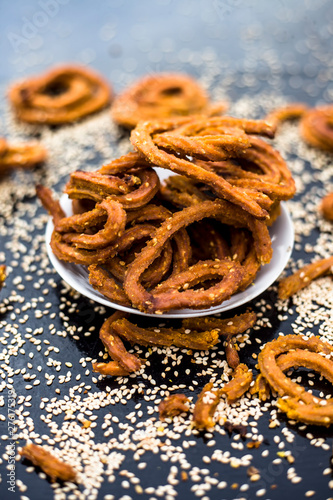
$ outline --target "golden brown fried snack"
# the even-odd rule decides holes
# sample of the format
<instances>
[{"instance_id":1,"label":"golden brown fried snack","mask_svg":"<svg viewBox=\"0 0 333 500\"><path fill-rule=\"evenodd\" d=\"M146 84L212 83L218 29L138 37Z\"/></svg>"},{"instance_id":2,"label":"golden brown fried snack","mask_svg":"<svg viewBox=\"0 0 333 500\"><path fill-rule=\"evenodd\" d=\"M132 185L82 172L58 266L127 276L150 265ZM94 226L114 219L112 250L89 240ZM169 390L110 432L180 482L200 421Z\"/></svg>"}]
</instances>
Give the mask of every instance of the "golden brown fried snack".
<instances>
[{"instance_id":1,"label":"golden brown fried snack","mask_svg":"<svg viewBox=\"0 0 333 500\"><path fill-rule=\"evenodd\" d=\"M1 290L5 282L6 278L6 265L0 265L0 290Z\"/></svg>"},{"instance_id":2,"label":"golden brown fried snack","mask_svg":"<svg viewBox=\"0 0 333 500\"><path fill-rule=\"evenodd\" d=\"M92 363L92 366L94 371L103 375L119 377L117 376L127 376L131 373L127 370L116 361L109 361L111 362L103 363L105 362L100 362Z\"/></svg>"},{"instance_id":3,"label":"golden brown fried snack","mask_svg":"<svg viewBox=\"0 0 333 500\"><path fill-rule=\"evenodd\" d=\"M151 293L151 300L145 302L145 306L149 306L148 309L162 311L173 309L179 309L188 307L198 309L217 305L228 299L237 291L244 274L243 268L235 262L226 259L221 261L212 260L201 261L188 268L187 270L171 277L158 285ZM215 279L219 279L216 284L198 289L194 288L199 284L202 285Z\"/></svg>"},{"instance_id":4,"label":"golden brown fried snack","mask_svg":"<svg viewBox=\"0 0 333 500\"><path fill-rule=\"evenodd\" d=\"M216 195L238 205L256 217L264 219L268 216L267 210L261 207L260 203L265 203L268 198L266 194L257 190L240 188L232 185L223 177L195 162L195 160L203 160L216 162L240 155L246 149L251 147L250 137L246 133L259 133L273 136L274 129L264 122L245 120L227 117L204 119L200 117L195 119L188 118L178 119L167 119L163 121L140 122L131 134L131 141L135 148L150 162L160 167L168 169L207 185L211 188ZM193 161L189 160L188 156L192 157Z\"/></svg>"},{"instance_id":5,"label":"golden brown fried snack","mask_svg":"<svg viewBox=\"0 0 333 500\"><path fill-rule=\"evenodd\" d=\"M44 162L47 158L47 151L40 143L32 142L12 144L7 142L4 138L0 138L0 175L6 173L11 168L29 168Z\"/></svg>"},{"instance_id":6,"label":"golden brown fried snack","mask_svg":"<svg viewBox=\"0 0 333 500\"><path fill-rule=\"evenodd\" d=\"M103 248L95 250L89 250L77 248L65 242L62 238L61 232L53 231L50 243L53 253L58 259L83 265L89 266L92 264L101 264L116 255L118 247L118 243L113 243Z\"/></svg>"},{"instance_id":7,"label":"golden brown fried snack","mask_svg":"<svg viewBox=\"0 0 333 500\"><path fill-rule=\"evenodd\" d=\"M196 293L190 290L178 291L177 287L184 287L190 278L193 284L197 275L205 276L204 264L198 263L194 269L195 273L187 271L168 282L173 289L166 291L167 284L162 284L158 292L152 293L145 289L140 281L143 273L160 253L161 249L167 240L171 237L180 229L185 227L206 217L216 218L227 224L250 228L253 232L254 244L257 253L257 257L260 262L269 262L272 252L270 239L267 226L240 209L222 200L215 201L206 201L199 205L195 205L178 212L161 224L154 236L130 265L124 283L125 291L134 306L141 310L152 311L161 311L173 308L192 307L204 307L210 297L210 305L222 300L234 293L244 275L241 266L235 262L227 260L213 263L207 263L206 269L208 278L210 270L212 275L227 272L226 277L225 288L213 288L209 293L205 291ZM161 290L165 291L165 296Z\"/></svg>"},{"instance_id":8,"label":"golden brown fried snack","mask_svg":"<svg viewBox=\"0 0 333 500\"><path fill-rule=\"evenodd\" d=\"M296 103L291 103L285 106L280 108L274 109L265 117L265 121L272 124L277 127L282 123L286 121L298 119L303 117L308 110L308 106L304 103L300 103L294 102Z\"/></svg>"},{"instance_id":9,"label":"golden brown fried snack","mask_svg":"<svg viewBox=\"0 0 333 500\"><path fill-rule=\"evenodd\" d=\"M111 99L111 92L109 84L99 75L90 69L73 65L56 67L41 76L28 78L21 82L13 85L9 91L9 98L19 120L30 123L59 125L73 122L98 111L107 106Z\"/></svg>"},{"instance_id":10,"label":"golden brown fried snack","mask_svg":"<svg viewBox=\"0 0 333 500\"><path fill-rule=\"evenodd\" d=\"M51 189L41 185L36 185L36 193L44 208L51 216L53 220L53 225L57 225L66 215L60 204L59 200L56 200L53 196Z\"/></svg>"},{"instance_id":11,"label":"golden brown fried snack","mask_svg":"<svg viewBox=\"0 0 333 500\"><path fill-rule=\"evenodd\" d=\"M270 387L268 383L261 373L259 373L256 378L253 386L251 386L249 391L252 395L257 394L258 394L259 399L264 402L269 399L270 395Z\"/></svg>"},{"instance_id":12,"label":"golden brown fried snack","mask_svg":"<svg viewBox=\"0 0 333 500\"><path fill-rule=\"evenodd\" d=\"M236 348L236 344L232 336L228 336L227 340L226 341L225 350L227 362L230 368L235 369L237 368L240 363L238 352Z\"/></svg>"},{"instance_id":13,"label":"golden brown fried snack","mask_svg":"<svg viewBox=\"0 0 333 500\"><path fill-rule=\"evenodd\" d=\"M206 384L199 395L194 407L193 414L193 418L192 422L194 427L198 429L206 429L210 428L214 426L214 422L213 417L221 398L221 390L213 390L213 383L211 382Z\"/></svg>"},{"instance_id":14,"label":"golden brown fried snack","mask_svg":"<svg viewBox=\"0 0 333 500\"><path fill-rule=\"evenodd\" d=\"M109 258L114 256L117 252L118 244L112 242L104 247L91 250L77 248L64 240L62 234L54 229L51 238L51 247L55 256L62 260L84 265L99 264L103 263ZM59 201L54 199L50 189L40 185L39 184L36 188L37 195L40 199L44 207L50 214L53 218L54 225L57 226L65 218L65 214L60 205ZM73 215L74 219L79 216Z\"/></svg>"},{"instance_id":15,"label":"golden brown fried snack","mask_svg":"<svg viewBox=\"0 0 333 500\"><path fill-rule=\"evenodd\" d=\"M128 128L133 128L141 121L164 118L175 116L184 116L196 114L202 114L210 116L222 113L226 108L226 103L220 103L216 105L211 105L205 92L197 82L189 76L184 74L176 74L158 73L151 76L147 76L139 80L117 97L114 100L111 110L111 114L116 123Z\"/></svg>"},{"instance_id":16,"label":"golden brown fried snack","mask_svg":"<svg viewBox=\"0 0 333 500\"><path fill-rule=\"evenodd\" d=\"M131 304L128 298L123 289L116 281L110 273L100 265L95 264L91 264L88 269L89 273L89 283L97 290L103 295L108 298L113 302L117 303L124 306L130 306Z\"/></svg>"},{"instance_id":17,"label":"golden brown fried snack","mask_svg":"<svg viewBox=\"0 0 333 500\"><path fill-rule=\"evenodd\" d=\"M265 401L269 396L270 388L277 392L280 397L277 402L279 409L287 414L289 418L309 424L329 426L333 423L333 400L322 399L305 390L305 388L289 379L283 372L293 368L304 367L318 372L333 385L333 361L326 356L333 353L333 349L331 345L314 336L309 338L293 335L288 335L267 343L258 358L260 373L250 393L259 393L259 398Z\"/></svg>"},{"instance_id":18,"label":"golden brown fried snack","mask_svg":"<svg viewBox=\"0 0 333 500\"><path fill-rule=\"evenodd\" d=\"M132 343L137 343L141 345L165 346L169 346L173 345L182 348L200 350L207 350L214 346L219 340L219 335L217 330L210 330L198 332L194 330L190 332L186 329L182 327L178 329L168 328L141 328L132 323L125 318L112 322L112 329L114 333L122 338L127 340Z\"/></svg>"},{"instance_id":19,"label":"golden brown fried snack","mask_svg":"<svg viewBox=\"0 0 333 500\"><path fill-rule=\"evenodd\" d=\"M121 319L125 319L127 315L119 311L117 311L104 322L101 328L99 335L104 345L107 349L109 354L113 360L119 363L123 368L129 372L133 372L139 370L142 364L141 360L136 356L134 354L128 353L116 331L113 327L113 323Z\"/></svg>"},{"instance_id":20,"label":"golden brown fried snack","mask_svg":"<svg viewBox=\"0 0 333 500\"><path fill-rule=\"evenodd\" d=\"M211 316L200 318L185 318L182 323L182 327L200 331L204 330L215 329L219 332L219 334L227 337L236 335L244 332L255 324L257 317L255 313L251 311L249 311L242 314L233 316L233 317L224 319L216 318Z\"/></svg>"},{"instance_id":21,"label":"golden brown fried snack","mask_svg":"<svg viewBox=\"0 0 333 500\"><path fill-rule=\"evenodd\" d=\"M278 291L278 297L284 300L290 297L295 293L309 285L313 280L325 274L332 272L333 260L333 256L326 259L322 259L314 262L303 267L293 274L287 277L282 279L279 284Z\"/></svg>"},{"instance_id":22,"label":"golden brown fried snack","mask_svg":"<svg viewBox=\"0 0 333 500\"><path fill-rule=\"evenodd\" d=\"M259 173L246 170L241 173L239 169L229 170L228 178L233 186L237 186L248 189L257 190L269 196L274 200L286 200L291 198L295 193L295 184L290 171L286 163L279 153L270 145L265 142L260 138L251 136L250 139L251 147L246 150L239 153L238 158L251 163L257 167Z\"/></svg>"},{"instance_id":23,"label":"golden brown fried snack","mask_svg":"<svg viewBox=\"0 0 333 500\"><path fill-rule=\"evenodd\" d=\"M328 193L325 197L324 196L319 207L319 209L325 219L331 222L333 222L333 192L330 193Z\"/></svg>"},{"instance_id":24,"label":"golden brown fried snack","mask_svg":"<svg viewBox=\"0 0 333 500\"><path fill-rule=\"evenodd\" d=\"M232 404L242 397L249 388L253 378L252 372L244 363L240 363L234 371L232 380L226 384L224 386L221 390L221 394L226 394L228 403Z\"/></svg>"},{"instance_id":25,"label":"golden brown fried snack","mask_svg":"<svg viewBox=\"0 0 333 500\"><path fill-rule=\"evenodd\" d=\"M66 481L76 482L77 476L75 471L69 464L65 463L54 456L44 448L36 445L32 443L29 443L24 446L20 452L21 456L32 462L35 466L39 467L49 476L51 481L53 482L57 480Z\"/></svg>"},{"instance_id":26,"label":"golden brown fried snack","mask_svg":"<svg viewBox=\"0 0 333 500\"><path fill-rule=\"evenodd\" d=\"M187 413L189 410L188 402L189 404L189 399L183 394L177 393L179 394L173 394L167 397L160 403L158 408L159 412L159 417L162 421L167 418L171 418L182 413Z\"/></svg>"},{"instance_id":27,"label":"golden brown fried snack","mask_svg":"<svg viewBox=\"0 0 333 500\"><path fill-rule=\"evenodd\" d=\"M333 106L324 106L326 107L315 108L308 111L303 117L300 124L301 135L308 144L322 150L332 152L333 150L333 130L332 126L333 122Z\"/></svg>"},{"instance_id":28,"label":"golden brown fried snack","mask_svg":"<svg viewBox=\"0 0 333 500\"><path fill-rule=\"evenodd\" d=\"M126 214L120 203L108 198L95 205L97 206L91 211L80 215L74 215L61 220L54 229L62 234L63 241L69 243L77 248L82 248L90 250L104 248L112 243L120 237L125 230L126 218ZM95 225L102 222L102 218L106 216L106 221L104 221L103 227L93 234L88 234Z\"/></svg>"},{"instance_id":29,"label":"golden brown fried snack","mask_svg":"<svg viewBox=\"0 0 333 500\"><path fill-rule=\"evenodd\" d=\"M123 180L120 177L103 174L99 172L87 172L77 171L71 174L70 179L66 186L65 191L71 199L89 199L100 202L107 197L120 203L124 209L135 209L147 204L155 195L158 191L160 183L156 173L152 168L147 168L142 170L137 171L135 175L131 175Z\"/></svg>"},{"instance_id":30,"label":"golden brown fried snack","mask_svg":"<svg viewBox=\"0 0 333 500\"><path fill-rule=\"evenodd\" d=\"M307 403L312 403L314 396L308 392L301 386L290 379L284 374L282 369L278 366L277 359L279 355L294 349L305 349L314 353L332 354L333 348L327 343L322 341L317 337L313 336L309 338L303 337L299 335L288 335L274 340L266 344L258 356L258 363L260 371L263 376L269 384L271 388L281 396L286 396L295 397ZM301 357L299 366L305 366L302 364L307 362L310 368L310 361L306 361L305 354L302 360ZM317 363L323 362L319 357ZM318 368L321 365L317 364ZM293 361L296 363L295 358Z\"/></svg>"},{"instance_id":31,"label":"golden brown fried snack","mask_svg":"<svg viewBox=\"0 0 333 500\"><path fill-rule=\"evenodd\" d=\"M298 369L296 368L303 367L316 371L320 373L333 384L333 363L329 360L318 353L316 353L302 349L294 349L296 350L289 351L284 354L279 355L276 359L277 365L282 372L285 372L291 368ZM250 391L253 394L258 393L260 400L265 401L270 397L270 387L267 381L261 373L257 377L255 383Z\"/></svg>"},{"instance_id":32,"label":"golden brown fried snack","mask_svg":"<svg viewBox=\"0 0 333 500\"><path fill-rule=\"evenodd\" d=\"M221 334L230 337L246 330L254 324L257 316L253 313L248 312L238 316L223 320L216 318L201 318L183 319L181 328L176 329L170 328L140 328L127 319L127 314L117 311L105 321L100 331L100 337L113 361L108 363L97 363L93 365L94 370L103 374L116 376L128 374L139 370L143 361L136 356L127 352L120 338L127 340L133 344L163 346L169 346L174 345L182 348L204 350L209 349L217 343Z\"/></svg>"},{"instance_id":33,"label":"golden brown fried snack","mask_svg":"<svg viewBox=\"0 0 333 500\"><path fill-rule=\"evenodd\" d=\"M287 414L288 418L302 422L311 425L320 425L328 427L333 423L333 405L331 401L321 400L317 403L309 404L305 404L301 401L299 401L295 398L278 398L277 405L279 409Z\"/></svg>"}]
</instances>

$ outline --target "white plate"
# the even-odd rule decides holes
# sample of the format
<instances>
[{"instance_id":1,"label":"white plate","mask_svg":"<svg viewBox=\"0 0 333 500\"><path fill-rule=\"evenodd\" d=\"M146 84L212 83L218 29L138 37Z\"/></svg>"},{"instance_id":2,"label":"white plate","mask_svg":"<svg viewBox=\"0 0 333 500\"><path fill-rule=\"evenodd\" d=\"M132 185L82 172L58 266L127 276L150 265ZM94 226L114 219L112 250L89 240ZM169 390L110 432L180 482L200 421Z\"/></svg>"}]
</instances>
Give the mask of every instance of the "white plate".
<instances>
[{"instance_id":1,"label":"white plate","mask_svg":"<svg viewBox=\"0 0 333 500\"><path fill-rule=\"evenodd\" d=\"M270 229L270 233L272 241L273 255L271 262L263 267L259 272L253 284L249 286L247 290L233 295L229 300L225 301L220 305L212 307L208 309L198 310L185 309L179 310L172 310L160 315L143 313L131 307L126 307L110 301L89 284L88 273L87 268L84 266L66 262L60 260L54 255L50 246L51 235L53 230L53 225L51 217L47 224L45 235L48 255L53 266L65 282L83 295L108 307L139 315L154 317L177 318L192 317L196 317L220 313L240 306L252 300L266 290L279 276L285 267L289 259L293 247L294 237L294 233L292 221L288 211L284 203L281 203L281 214L277 220ZM67 215L72 215L72 205L67 195L63 195L60 201L62 207Z\"/></svg>"}]
</instances>

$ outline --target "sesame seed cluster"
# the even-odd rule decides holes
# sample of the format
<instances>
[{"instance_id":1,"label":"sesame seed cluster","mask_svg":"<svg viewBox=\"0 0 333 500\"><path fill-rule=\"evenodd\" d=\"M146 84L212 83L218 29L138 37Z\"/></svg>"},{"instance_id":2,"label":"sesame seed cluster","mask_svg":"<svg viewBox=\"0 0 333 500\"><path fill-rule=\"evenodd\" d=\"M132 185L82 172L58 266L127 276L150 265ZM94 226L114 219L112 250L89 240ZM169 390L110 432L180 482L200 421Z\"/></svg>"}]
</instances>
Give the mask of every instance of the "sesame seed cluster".
<instances>
[{"instance_id":1,"label":"sesame seed cluster","mask_svg":"<svg viewBox=\"0 0 333 500\"><path fill-rule=\"evenodd\" d=\"M111 312L82 296L61 280L52 267L47 256L44 236L47 217L35 197L35 184L42 183L61 193L69 173L77 169L91 170L129 151L129 139L111 121L108 113L104 112L76 125L59 129L39 129L16 124L4 98L0 104L0 135L5 132L12 139L24 139L34 134L49 151L49 162L33 171L17 171L0 181L0 264L7 263L7 279L0 296L1 379L0 386L1 466L4 478L12 440L7 431L8 390L15 390L17 476L16 485L22 500L35 499L37 487L41 498L103 500L199 498L203 500L227 498L281 498L285 490L299 498L331 498L333 486L331 464L330 431L313 429L289 420L277 410L275 397L264 403L247 394L231 406L223 398L217 408L214 428L199 432L191 426L191 413L160 421L157 408L162 399L173 393L182 392L189 398L191 411L204 384L211 380L219 389L232 378L221 342L209 351L191 351L174 347L162 348L133 346L133 351L147 361L140 372L126 377L106 378L93 372L90 363L108 357L98 337L99 327ZM295 248L284 275L317 258L326 258L333 254L333 227L317 212L322 195L333 190L333 165L329 155L309 147L301 140L297 124L289 123L282 127L273 142L292 170L297 186L297 195L288 204L295 230ZM253 329L238 337L241 359L255 371L257 357L263 345L279 335L294 333L308 336L317 335L333 345L333 281L331 275L319 279L287 301L277 300L276 283L250 304L259 318ZM19 449L27 440L42 445L56 456L69 463L78 473L78 484L47 483L45 474L19 459ZM255 97L242 97L232 104L229 113L234 116L259 118L286 100L278 94L265 93ZM290 375L298 382L307 385L321 397L330 398L330 388L317 376L303 369ZM160 327L170 325L170 321L142 318L139 324ZM309 466L307 455L311 455L311 474L302 474L302 467ZM216 86L214 92L216 96L225 91ZM225 426L226 421L234 426L235 432ZM244 432L236 432L237 426L244 426Z\"/></svg>"}]
</instances>

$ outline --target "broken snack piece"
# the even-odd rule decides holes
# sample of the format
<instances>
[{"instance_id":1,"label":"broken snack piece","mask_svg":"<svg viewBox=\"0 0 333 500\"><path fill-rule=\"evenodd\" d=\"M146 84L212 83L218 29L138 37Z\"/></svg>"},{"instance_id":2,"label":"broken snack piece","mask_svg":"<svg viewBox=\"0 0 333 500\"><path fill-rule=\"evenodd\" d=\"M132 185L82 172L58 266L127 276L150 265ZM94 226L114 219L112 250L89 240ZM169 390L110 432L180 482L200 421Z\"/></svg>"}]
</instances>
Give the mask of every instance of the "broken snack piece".
<instances>
[{"instance_id":1,"label":"broken snack piece","mask_svg":"<svg viewBox=\"0 0 333 500\"><path fill-rule=\"evenodd\" d=\"M303 267L291 275L281 280L278 287L278 297L283 300L287 299L295 293L301 290L306 287L315 279L321 276L332 272L333 262L333 256L326 259L318 260Z\"/></svg>"},{"instance_id":2,"label":"broken snack piece","mask_svg":"<svg viewBox=\"0 0 333 500\"><path fill-rule=\"evenodd\" d=\"M189 400L184 394L179 393L173 394L167 397L160 403L158 408L159 410L159 416L160 420L164 420L166 418L171 418L182 413L187 413L189 410L189 405L188 407Z\"/></svg>"},{"instance_id":3,"label":"broken snack piece","mask_svg":"<svg viewBox=\"0 0 333 500\"><path fill-rule=\"evenodd\" d=\"M0 265L0 290L2 289L4 282L5 284L6 276L6 266L4 265Z\"/></svg>"},{"instance_id":4,"label":"broken snack piece","mask_svg":"<svg viewBox=\"0 0 333 500\"><path fill-rule=\"evenodd\" d=\"M24 446L20 452L21 456L32 462L36 466L40 467L50 478L51 481L53 482L57 480L75 482L77 478L77 475L73 468L68 464L57 458L44 448L40 446L36 445L32 443L29 443Z\"/></svg>"},{"instance_id":5,"label":"broken snack piece","mask_svg":"<svg viewBox=\"0 0 333 500\"><path fill-rule=\"evenodd\" d=\"M227 383L224 386L221 390L221 394L226 394L228 403L232 404L242 397L249 388L252 381L252 372L245 364L241 363L235 369L233 374L233 378Z\"/></svg>"},{"instance_id":6,"label":"broken snack piece","mask_svg":"<svg viewBox=\"0 0 333 500\"><path fill-rule=\"evenodd\" d=\"M199 395L194 407L193 414L193 418L192 422L193 426L200 430L207 429L214 427L214 421L213 419L215 411L220 401L221 397L221 390L214 390L213 387L214 387L212 382L206 384Z\"/></svg>"}]
</instances>

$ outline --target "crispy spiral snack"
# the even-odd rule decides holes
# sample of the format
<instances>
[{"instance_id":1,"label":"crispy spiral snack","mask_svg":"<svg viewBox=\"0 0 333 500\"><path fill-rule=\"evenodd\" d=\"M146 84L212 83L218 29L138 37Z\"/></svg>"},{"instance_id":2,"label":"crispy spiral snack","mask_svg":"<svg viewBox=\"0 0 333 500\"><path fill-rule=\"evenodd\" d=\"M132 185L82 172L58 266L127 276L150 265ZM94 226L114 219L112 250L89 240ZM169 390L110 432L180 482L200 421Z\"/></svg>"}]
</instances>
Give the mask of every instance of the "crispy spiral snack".
<instances>
[{"instance_id":1,"label":"crispy spiral snack","mask_svg":"<svg viewBox=\"0 0 333 500\"><path fill-rule=\"evenodd\" d=\"M163 346L169 346L174 345L183 348L201 350L208 350L218 343L221 336L230 338L252 327L256 320L256 315L251 311L228 319L210 318L192 318L184 319L180 328L141 328L131 322L127 319L127 314L118 311L104 321L99 336L113 361L106 363L94 363L93 369L102 374L115 376L124 375L137 371L141 368L143 361L133 354L126 351L125 347L121 339L142 345Z\"/></svg>"},{"instance_id":2,"label":"crispy spiral snack","mask_svg":"<svg viewBox=\"0 0 333 500\"><path fill-rule=\"evenodd\" d=\"M305 141L312 146L326 151L333 152L333 106L327 106L309 110L303 117L300 124L301 133Z\"/></svg>"},{"instance_id":3,"label":"crispy spiral snack","mask_svg":"<svg viewBox=\"0 0 333 500\"><path fill-rule=\"evenodd\" d=\"M96 172L95 173L78 171L72 173L69 181L66 187L65 191L71 199L90 199L99 202L108 197L120 203L126 209L133 209L138 208L146 204L152 199L159 189L159 180L155 171L150 168L146 168L127 178L122 179L117 176L113 176Z\"/></svg>"},{"instance_id":4,"label":"crispy spiral snack","mask_svg":"<svg viewBox=\"0 0 333 500\"><path fill-rule=\"evenodd\" d=\"M283 373L291 368L305 367L321 373L329 382L333 384L333 362L327 355L332 355L333 349L331 345L314 336L308 338L297 335L287 335L267 343L259 354L258 361L260 374L251 392L259 392L259 397L264 400L268 398L269 388L277 392L280 397L277 403L278 407L290 418L310 424L329 426L333 423L333 405L332 400L322 399L305 390L302 386L293 381Z\"/></svg>"},{"instance_id":5,"label":"crispy spiral snack","mask_svg":"<svg viewBox=\"0 0 333 500\"><path fill-rule=\"evenodd\" d=\"M254 280L261 266L269 262L272 256L272 247L268 227L279 216L280 200L290 199L295 189L294 181L284 161L272 147L256 136L260 134L270 137L274 135L274 126L266 122L228 117L193 117L167 119L157 122L141 122L132 133L132 141L139 151L130 153L110 162L94 172L76 171L71 174L65 191L73 203L74 216L65 217L60 207L47 190L39 190L39 195L46 209L52 214L55 227L50 241L54 254L61 260L89 266L89 281L93 287L112 301L147 313L161 314L165 311L187 308L201 309L218 305L235 293L246 289ZM155 164L180 174L170 177L162 187L154 169ZM236 368L236 351L230 341L228 347L231 362Z\"/></svg>"},{"instance_id":6,"label":"crispy spiral snack","mask_svg":"<svg viewBox=\"0 0 333 500\"><path fill-rule=\"evenodd\" d=\"M244 120L228 117L211 118L193 117L192 118L168 119L151 122L141 122L131 133L132 144L149 162L190 178L197 183L203 183L217 196L238 205L256 217L263 219L269 217L268 212L274 201L291 198L295 191L295 185L290 172L281 156L269 145L252 134L259 134L273 137L275 130L274 126L263 121ZM255 164L257 171L250 171Z\"/></svg>"},{"instance_id":7,"label":"crispy spiral snack","mask_svg":"<svg viewBox=\"0 0 333 500\"><path fill-rule=\"evenodd\" d=\"M103 248L114 242L124 232L126 221L126 214L120 203L108 198L95 205L97 206L89 212L82 214L64 218L56 225L55 230L63 234L63 241L74 245L78 248L90 249L98 249ZM87 234L84 232L99 223L104 223L103 228L98 231L94 234Z\"/></svg>"},{"instance_id":8,"label":"crispy spiral snack","mask_svg":"<svg viewBox=\"0 0 333 500\"><path fill-rule=\"evenodd\" d=\"M181 74L162 74L148 76L143 78L134 84L115 99L111 109L111 114L116 123L128 128L133 128L141 121L164 118L175 116L184 116L196 114L201 114L209 116L220 114L226 109L226 104L222 103L211 105L205 92L197 82L189 76Z\"/></svg>"},{"instance_id":9,"label":"crispy spiral snack","mask_svg":"<svg viewBox=\"0 0 333 500\"><path fill-rule=\"evenodd\" d=\"M108 165L106 171L118 171L115 175L98 172L74 172L66 188L67 193L75 199L94 202L87 211L66 217L58 202L53 199L49 189L38 186L37 192L44 206L53 217L55 227L51 239L52 250L59 259L89 266L90 284L111 300L124 305L131 305L145 311L157 312L186 307L202 308L221 303L239 289L243 289L252 282L261 264L269 262L272 253L271 242L266 224L228 202L221 200L214 201L207 199L200 204L195 203L173 214L163 206L149 203L159 187L157 175L150 167L142 169L142 161L134 154L119 160L117 165ZM231 245L208 223L207 227L215 251L189 266L191 262L192 242L185 228L189 225L208 217L216 219L231 231ZM247 237L233 237L242 228L246 228ZM121 162L125 165L125 171L122 175L118 169ZM209 287L205 288L206 281L211 282ZM190 195L187 204L193 203ZM137 172L131 173L131 165ZM145 181L149 175L152 182ZM197 290L198 285L204 286Z\"/></svg>"},{"instance_id":10,"label":"crispy spiral snack","mask_svg":"<svg viewBox=\"0 0 333 500\"><path fill-rule=\"evenodd\" d=\"M4 138L0 138L0 175L7 172L11 167L29 168L45 161L47 157L47 152L43 146L36 142L35 143L31 142L26 143L12 144L8 143Z\"/></svg>"},{"instance_id":11,"label":"crispy spiral snack","mask_svg":"<svg viewBox=\"0 0 333 500\"><path fill-rule=\"evenodd\" d=\"M88 68L73 65L57 67L40 76L29 78L20 83L14 84L9 91L9 98L19 120L30 123L57 125L74 122L103 108L108 105L111 99L111 92L109 84L98 74Z\"/></svg>"},{"instance_id":12,"label":"crispy spiral snack","mask_svg":"<svg viewBox=\"0 0 333 500\"><path fill-rule=\"evenodd\" d=\"M266 224L254 218L227 202L220 200L215 202L206 201L199 205L194 205L176 213L168 219L157 229L155 236L151 239L129 267L124 283L124 288L133 305L141 310L152 311L161 311L173 308L192 307L204 307L208 304L212 305L221 302L234 293L244 276L243 268L237 262L228 260L197 263L192 273L190 269L163 283L152 293L144 289L140 281L142 273L155 260L166 241L178 230L207 217L217 218L227 224L249 227L253 232L254 244L259 262L268 262L271 257L271 244ZM205 280L220 275L226 278L208 290L198 291L190 290L178 291L185 286L194 285L199 282L198 278Z\"/></svg>"},{"instance_id":13,"label":"crispy spiral snack","mask_svg":"<svg viewBox=\"0 0 333 500\"><path fill-rule=\"evenodd\" d=\"M271 123L277 127L282 123L286 121L298 119L304 116L304 114L308 111L308 107L303 103L294 102L296 103L291 103L285 106L273 110L265 117L265 121Z\"/></svg>"}]
</instances>

